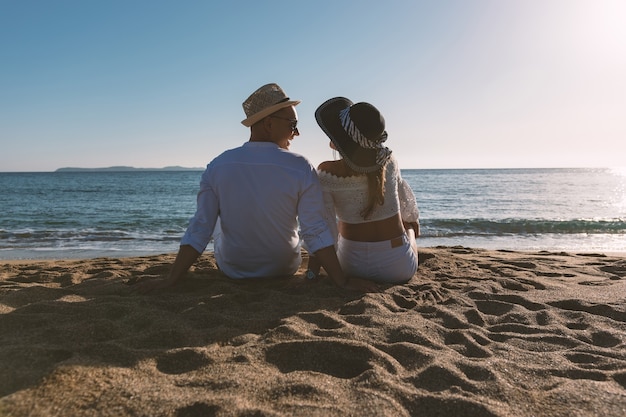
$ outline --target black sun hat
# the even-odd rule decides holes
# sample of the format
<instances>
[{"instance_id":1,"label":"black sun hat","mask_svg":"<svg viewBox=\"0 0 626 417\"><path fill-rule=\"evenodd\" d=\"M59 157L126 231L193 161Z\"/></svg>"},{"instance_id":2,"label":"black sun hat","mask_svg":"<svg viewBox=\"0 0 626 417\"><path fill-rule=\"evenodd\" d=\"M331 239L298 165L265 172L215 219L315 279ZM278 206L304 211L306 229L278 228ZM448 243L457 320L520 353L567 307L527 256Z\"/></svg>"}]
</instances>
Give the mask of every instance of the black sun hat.
<instances>
[{"instance_id":1,"label":"black sun hat","mask_svg":"<svg viewBox=\"0 0 626 417\"><path fill-rule=\"evenodd\" d=\"M387 138L387 133L385 129L385 120L378 110L371 104L363 102L355 104L345 97L336 97L328 100L318 107L315 113L317 123L333 143L349 167L358 172L366 173L376 171L385 165L391 156L391 151L383 145Z\"/></svg>"}]
</instances>

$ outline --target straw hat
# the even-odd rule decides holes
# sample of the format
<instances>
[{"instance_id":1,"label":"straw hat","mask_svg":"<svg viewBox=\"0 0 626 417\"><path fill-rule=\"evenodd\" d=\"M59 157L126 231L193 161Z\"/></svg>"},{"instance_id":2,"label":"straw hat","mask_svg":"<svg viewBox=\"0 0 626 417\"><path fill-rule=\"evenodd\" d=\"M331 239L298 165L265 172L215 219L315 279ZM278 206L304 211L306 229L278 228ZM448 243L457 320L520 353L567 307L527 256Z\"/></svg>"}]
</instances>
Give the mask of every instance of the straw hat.
<instances>
[{"instance_id":1,"label":"straw hat","mask_svg":"<svg viewBox=\"0 0 626 417\"><path fill-rule=\"evenodd\" d=\"M333 143L349 167L358 172L366 173L376 171L385 165L391 157L391 151L383 145L387 138L387 133L385 129L385 120L378 110L371 104L363 102L354 104L349 99L342 97L337 97L329 100L318 107L315 113L316 120L318 124Z\"/></svg>"},{"instance_id":2,"label":"straw hat","mask_svg":"<svg viewBox=\"0 0 626 417\"><path fill-rule=\"evenodd\" d=\"M301 101L297 100L290 100L280 86L274 83L270 83L263 86L258 89L244 101L242 105L247 118L241 122L244 126L249 127L273 113L281 109L286 107L298 105Z\"/></svg>"}]
</instances>

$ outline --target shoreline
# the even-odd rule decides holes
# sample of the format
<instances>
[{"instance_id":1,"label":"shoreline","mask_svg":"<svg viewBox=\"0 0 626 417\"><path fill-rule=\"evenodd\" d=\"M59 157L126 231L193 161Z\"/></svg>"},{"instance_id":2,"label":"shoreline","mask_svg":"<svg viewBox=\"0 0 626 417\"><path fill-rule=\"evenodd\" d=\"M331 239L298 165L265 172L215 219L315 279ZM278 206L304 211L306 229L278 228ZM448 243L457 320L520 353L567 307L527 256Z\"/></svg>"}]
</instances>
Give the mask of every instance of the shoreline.
<instances>
[{"instance_id":1,"label":"shoreline","mask_svg":"<svg viewBox=\"0 0 626 417\"><path fill-rule=\"evenodd\" d=\"M381 293L359 294L339 290L326 279L312 283L303 278L307 258L293 279L244 282L227 278L217 270L212 252L203 254L183 282L170 290L148 295L135 294L130 283L165 275L174 259L175 253L133 257L56 260L0 261L0 389L0 415L23 416L73 415L78 416L186 415L340 416L344 415L510 417L522 415L622 417L626 412L626 259L623 255L491 250L456 246L420 248L420 269L407 284L382 287Z\"/></svg>"},{"instance_id":2,"label":"shoreline","mask_svg":"<svg viewBox=\"0 0 626 417\"><path fill-rule=\"evenodd\" d=\"M91 261L97 259L122 259L143 258L167 256L175 256L177 251L167 252L146 252L140 251L115 253L104 251L90 256L66 257L18 258L12 258L4 259L0 256L0 264L27 264L40 262L44 262L48 263L52 262L75 261ZM528 250L506 249L496 249L480 247L470 247L458 245L454 246L441 246L432 246L418 247L418 251L447 248L462 248L506 253L509 252L523 254L535 254L542 253L554 255L562 254L571 255L592 256L597 255L611 257L626 257L626 251L580 251L582 250L571 251L556 249ZM203 253L212 256L213 250L208 250ZM303 250L303 259L307 256L306 251Z\"/></svg>"}]
</instances>

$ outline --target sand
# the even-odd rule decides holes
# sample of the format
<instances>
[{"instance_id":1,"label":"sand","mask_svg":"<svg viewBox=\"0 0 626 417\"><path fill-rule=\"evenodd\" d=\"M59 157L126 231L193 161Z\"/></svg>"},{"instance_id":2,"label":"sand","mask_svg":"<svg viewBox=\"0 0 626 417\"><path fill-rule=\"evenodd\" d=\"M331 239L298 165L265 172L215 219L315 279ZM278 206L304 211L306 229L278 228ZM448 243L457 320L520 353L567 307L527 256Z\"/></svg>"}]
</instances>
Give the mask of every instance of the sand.
<instances>
[{"instance_id":1,"label":"sand","mask_svg":"<svg viewBox=\"0 0 626 417\"><path fill-rule=\"evenodd\" d=\"M311 283L302 278L241 283L228 279L216 269L212 254L204 254L184 282L169 291L146 295L136 294L128 284L166 274L174 255L117 259L107 258L73 261L0 262L0 416L483 416L626 416L626 257L595 254L493 251L456 247L421 249L419 271L408 284L384 287L380 293L362 294L340 291L326 279Z\"/></svg>"}]
</instances>

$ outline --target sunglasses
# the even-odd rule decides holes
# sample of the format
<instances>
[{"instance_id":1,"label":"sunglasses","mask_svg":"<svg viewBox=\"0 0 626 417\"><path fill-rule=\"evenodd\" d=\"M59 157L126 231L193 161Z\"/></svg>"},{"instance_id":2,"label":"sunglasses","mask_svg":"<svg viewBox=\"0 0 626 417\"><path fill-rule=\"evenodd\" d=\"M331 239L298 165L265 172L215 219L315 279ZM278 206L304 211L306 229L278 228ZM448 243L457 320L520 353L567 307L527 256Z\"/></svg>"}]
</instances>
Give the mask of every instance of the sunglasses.
<instances>
[{"instance_id":1,"label":"sunglasses","mask_svg":"<svg viewBox=\"0 0 626 417\"><path fill-rule=\"evenodd\" d=\"M293 119L276 116L272 116L274 115L268 117L270 117L277 118L291 122L290 129L291 127L292 132L295 132L297 129L298 120L297 119Z\"/></svg>"}]
</instances>

